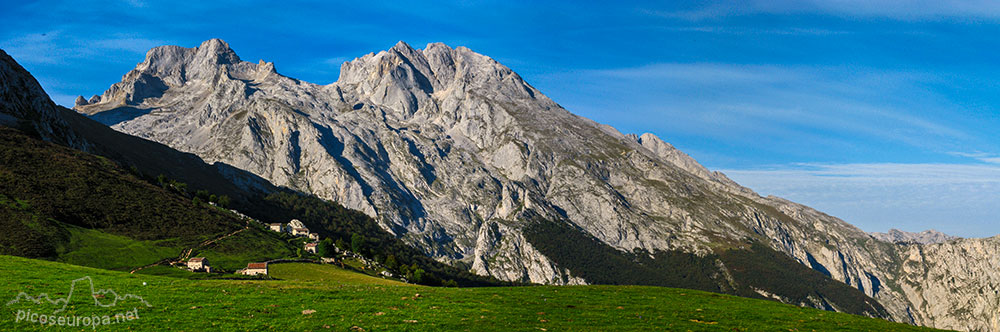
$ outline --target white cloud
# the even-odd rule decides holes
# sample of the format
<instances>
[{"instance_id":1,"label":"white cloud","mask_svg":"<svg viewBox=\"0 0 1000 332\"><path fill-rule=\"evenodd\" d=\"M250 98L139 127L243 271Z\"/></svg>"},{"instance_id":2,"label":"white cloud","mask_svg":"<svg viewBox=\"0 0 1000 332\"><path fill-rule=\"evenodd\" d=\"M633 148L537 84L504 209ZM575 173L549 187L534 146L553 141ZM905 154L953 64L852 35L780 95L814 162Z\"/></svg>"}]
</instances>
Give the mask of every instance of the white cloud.
<instances>
[{"instance_id":1,"label":"white cloud","mask_svg":"<svg viewBox=\"0 0 1000 332\"><path fill-rule=\"evenodd\" d=\"M321 61L322 64L329 66L333 66L338 68L345 62L351 60L350 58L343 56L338 57L328 58Z\"/></svg>"},{"instance_id":2,"label":"white cloud","mask_svg":"<svg viewBox=\"0 0 1000 332\"><path fill-rule=\"evenodd\" d=\"M953 19L967 20L972 19L981 19L994 20L1000 17L1000 2L985 0L748 0L724 0L715 1L695 9L672 11L645 11L646 14L669 18L696 21L754 14L774 14L783 15L806 14L820 14L856 18L886 18L907 21L919 21Z\"/></svg>"},{"instance_id":3,"label":"white cloud","mask_svg":"<svg viewBox=\"0 0 1000 332\"><path fill-rule=\"evenodd\" d=\"M61 48L57 42L62 32L57 30L38 33L31 33L17 36L0 42L4 50L20 62L24 63L47 64L55 64L62 63L62 59L67 56L73 56L72 52L67 52Z\"/></svg>"},{"instance_id":4,"label":"white cloud","mask_svg":"<svg viewBox=\"0 0 1000 332\"><path fill-rule=\"evenodd\" d=\"M971 158L983 162L991 164L1000 164L1000 155L990 153L978 152L971 152L973 153L965 152L950 152L949 154L960 157Z\"/></svg>"},{"instance_id":5,"label":"white cloud","mask_svg":"<svg viewBox=\"0 0 1000 332\"><path fill-rule=\"evenodd\" d=\"M161 40L142 38L126 35L117 35L109 38L90 41L86 41L86 47L96 48L100 52L104 52L112 50L117 50L140 54L144 54L149 50L155 47L169 44L167 41Z\"/></svg>"},{"instance_id":6,"label":"white cloud","mask_svg":"<svg viewBox=\"0 0 1000 332\"><path fill-rule=\"evenodd\" d=\"M61 29L42 33L35 33L27 34L0 41L4 49L21 63L55 65L67 64L74 60L100 58L105 57L113 52L122 51L137 54L144 54L150 49L154 47L167 44L167 41L143 38L125 34L113 34L101 39L90 39L82 40L66 34Z\"/></svg>"},{"instance_id":7,"label":"white cloud","mask_svg":"<svg viewBox=\"0 0 1000 332\"><path fill-rule=\"evenodd\" d=\"M893 228L915 231L933 228L957 235L971 237L982 237L1000 234L1000 204L996 203L1000 195L1000 166L988 164L915 164L874 163L870 164L801 164L758 170L721 170L736 181L765 195L775 195L808 205L856 225L867 231L883 231Z\"/></svg>"},{"instance_id":8,"label":"white cloud","mask_svg":"<svg viewBox=\"0 0 1000 332\"><path fill-rule=\"evenodd\" d=\"M923 149L947 151L961 147L970 137L969 133L936 118L958 109L951 102L919 86L937 79L934 75L907 71L889 71L871 68L720 64L715 63L660 63L640 67L575 72L551 79L573 79L579 82L567 104L570 110L598 116L621 107L614 101L628 100L632 105L612 124L628 130L629 124L622 125L621 121L632 121L643 130L713 137L724 140L794 140L828 146L851 144L860 140L890 141Z\"/></svg>"},{"instance_id":9,"label":"white cloud","mask_svg":"<svg viewBox=\"0 0 1000 332\"><path fill-rule=\"evenodd\" d=\"M670 31L693 32L720 33L739 35L776 35L799 36L825 36L850 34L851 31L810 28L791 27L789 28L768 28L746 27L708 26L696 26L692 27L679 27L665 28Z\"/></svg>"}]
</instances>

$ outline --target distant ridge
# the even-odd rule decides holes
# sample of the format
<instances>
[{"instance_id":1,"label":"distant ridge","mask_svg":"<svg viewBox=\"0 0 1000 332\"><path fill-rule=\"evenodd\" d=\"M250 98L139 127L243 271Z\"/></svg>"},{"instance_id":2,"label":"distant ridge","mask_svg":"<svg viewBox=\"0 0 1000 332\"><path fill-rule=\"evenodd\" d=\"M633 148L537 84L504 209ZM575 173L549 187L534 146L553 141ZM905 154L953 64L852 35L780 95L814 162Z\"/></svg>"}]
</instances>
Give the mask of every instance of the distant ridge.
<instances>
[{"instance_id":1,"label":"distant ridge","mask_svg":"<svg viewBox=\"0 0 1000 332\"><path fill-rule=\"evenodd\" d=\"M880 232L869 233L874 237L883 241L895 243L906 243L929 244L940 243L960 239L960 237L949 235L932 229L916 233L903 231L896 229L890 229L889 231L884 233Z\"/></svg>"}]
</instances>

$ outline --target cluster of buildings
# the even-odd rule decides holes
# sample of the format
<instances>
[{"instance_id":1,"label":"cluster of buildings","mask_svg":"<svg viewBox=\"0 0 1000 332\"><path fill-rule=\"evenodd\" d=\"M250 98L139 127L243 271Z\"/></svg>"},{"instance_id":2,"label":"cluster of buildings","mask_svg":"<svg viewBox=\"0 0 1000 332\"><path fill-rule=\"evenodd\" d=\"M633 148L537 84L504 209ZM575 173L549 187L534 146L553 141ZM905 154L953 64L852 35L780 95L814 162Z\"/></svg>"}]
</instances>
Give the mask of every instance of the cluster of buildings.
<instances>
[{"instance_id":1,"label":"cluster of buildings","mask_svg":"<svg viewBox=\"0 0 1000 332\"><path fill-rule=\"evenodd\" d=\"M313 241L305 244L303 249L307 252L315 254L317 253L319 235L310 231L302 222L297 219L292 219L289 223L285 224L279 223L274 223L268 224L269 229L274 232L285 233L300 237L306 237Z\"/></svg>"},{"instance_id":2,"label":"cluster of buildings","mask_svg":"<svg viewBox=\"0 0 1000 332\"><path fill-rule=\"evenodd\" d=\"M299 219L292 219L289 223L285 224L281 223L272 223L267 225L271 231L290 234L299 237L305 237L313 241L305 244L304 249L305 251L313 254L317 253L318 242L314 242L319 240L319 235L310 231ZM249 263L245 269L239 271L240 274L251 276L264 275L268 275L268 265L265 261L264 263Z\"/></svg>"},{"instance_id":3,"label":"cluster of buildings","mask_svg":"<svg viewBox=\"0 0 1000 332\"><path fill-rule=\"evenodd\" d=\"M290 234L299 237L306 237L313 241L305 244L303 249L307 252L316 254L318 246L319 236L317 233L313 233L300 221L296 219L292 219L289 223L272 223L267 225L271 231ZM254 262L248 264L246 268L238 271L237 273L250 276L263 275L268 275L268 263L264 262ZM187 260L187 268L192 271L197 272L204 272L211 273L211 268L206 258L202 257L196 257Z\"/></svg>"},{"instance_id":4,"label":"cluster of buildings","mask_svg":"<svg viewBox=\"0 0 1000 332\"><path fill-rule=\"evenodd\" d=\"M271 231L290 234L294 236L306 237L313 240L318 241L320 236L316 233L313 233L300 221L296 219L292 219L289 223L285 224L281 223L272 223L267 225Z\"/></svg>"}]
</instances>

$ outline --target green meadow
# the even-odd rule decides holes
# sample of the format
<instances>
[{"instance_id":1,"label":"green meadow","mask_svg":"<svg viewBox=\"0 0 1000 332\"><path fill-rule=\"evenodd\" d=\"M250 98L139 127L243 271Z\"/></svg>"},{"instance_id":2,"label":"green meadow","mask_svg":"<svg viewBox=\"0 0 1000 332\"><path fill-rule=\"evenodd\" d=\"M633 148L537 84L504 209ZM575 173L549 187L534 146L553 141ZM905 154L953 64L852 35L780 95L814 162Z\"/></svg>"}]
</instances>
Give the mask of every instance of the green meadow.
<instances>
[{"instance_id":1,"label":"green meadow","mask_svg":"<svg viewBox=\"0 0 1000 332\"><path fill-rule=\"evenodd\" d=\"M0 256L0 272L5 282L0 285L0 299L6 304L0 311L0 329L24 331L132 330L153 331L197 331L220 330L290 331L615 331L669 330L674 331L919 331L927 329L875 319L793 306L770 301L742 298L692 290L639 286L548 286L453 288L417 286L365 275L331 266L303 263L272 264L270 280L193 280L183 273L175 273L181 278L120 272L10 256ZM60 327L28 322L27 312L46 315L62 308L61 303L52 304L43 299L38 304L22 296L16 303L9 303L23 293L33 297L46 292L52 300L68 297L73 280L78 280L65 307L55 317L110 316L107 325ZM83 277L89 277L96 289L91 290ZM116 293L100 292L108 288Z\"/></svg>"}]
</instances>

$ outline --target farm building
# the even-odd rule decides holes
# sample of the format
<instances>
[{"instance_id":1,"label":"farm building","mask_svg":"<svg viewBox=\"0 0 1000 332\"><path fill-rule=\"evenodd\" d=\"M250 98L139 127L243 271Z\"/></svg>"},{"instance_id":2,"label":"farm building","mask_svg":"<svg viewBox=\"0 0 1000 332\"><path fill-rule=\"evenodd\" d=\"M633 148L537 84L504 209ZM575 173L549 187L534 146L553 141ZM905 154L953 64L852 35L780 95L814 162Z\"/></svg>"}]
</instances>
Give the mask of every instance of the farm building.
<instances>
[{"instance_id":1,"label":"farm building","mask_svg":"<svg viewBox=\"0 0 1000 332\"><path fill-rule=\"evenodd\" d=\"M315 254L317 253L317 249L318 243L312 242L314 243L309 243L305 244L304 248L306 252L312 253Z\"/></svg>"},{"instance_id":2,"label":"farm building","mask_svg":"<svg viewBox=\"0 0 1000 332\"><path fill-rule=\"evenodd\" d=\"M307 228L294 228L292 231L292 235L297 236L304 236L302 237L308 236L310 232L309 231Z\"/></svg>"},{"instance_id":3,"label":"farm building","mask_svg":"<svg viewBox=\"0 0 1000 332\"><path fill-rule=\"evenodd\" d=\"M241 271L243 275L253 276L256 275L268 275L268 267L266 262L264 263L248 263L248 267Z\"/></svg>"},{"instance_id":4,"label":"farm building","mask_svg":"<svg viewBox=\"0 0 1000 332\"><path fill-rule=\"evenodd\" d=\"M188 260L187 266L191 271L198 272L206 272L211 273L211 267L210 267L207 259L203 257L196 257Z\"/></svg>"},{"instance_id":5,"label":"farm building","mask_svg":"<svg viewBox=\"0 0 1000 332\"><path fill-rule=\"evenodd\" d=\"M288 228L285 224L277 223L272 223L267 225L271 231L282 233L283 232L288 232Z\"/></svg>"}]
</instances>

